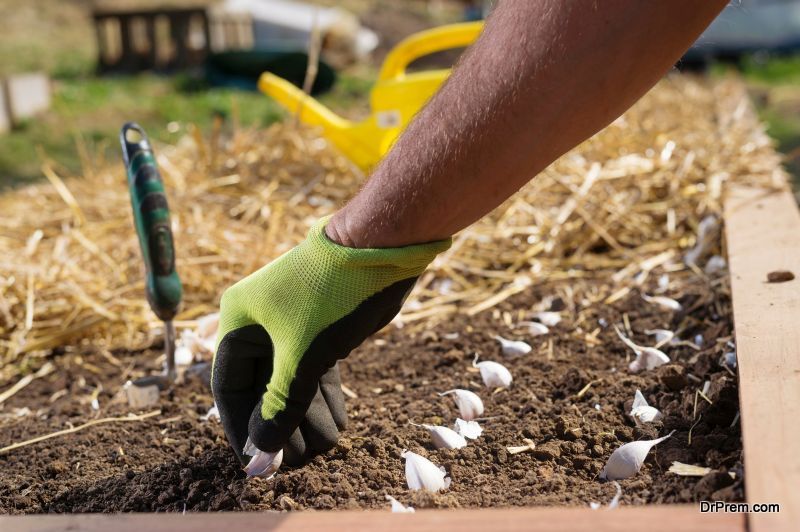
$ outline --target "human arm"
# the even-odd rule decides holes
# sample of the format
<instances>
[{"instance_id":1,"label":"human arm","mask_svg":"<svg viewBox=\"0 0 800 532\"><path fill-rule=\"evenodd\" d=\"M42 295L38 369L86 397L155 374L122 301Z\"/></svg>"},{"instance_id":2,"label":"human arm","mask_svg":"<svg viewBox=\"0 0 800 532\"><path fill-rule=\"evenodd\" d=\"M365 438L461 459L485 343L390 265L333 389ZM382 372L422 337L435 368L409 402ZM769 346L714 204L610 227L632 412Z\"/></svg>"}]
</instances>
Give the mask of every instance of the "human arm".
<instances>
[{"instance_id":1,"label":"human arm","mask_svg":"<svg viewBox=\"0 0 800 532\"><path fill-rule=\"evenodd\" d=\"M484 33L466 53L446 83L408 127L362 189L328 224L327 233L333 240L350 247L392 247L447 238L493 209L558 157L610 123L649 90L678 59L726 4L728 0L672 0L668 1L612 0L599 2L550 0L502 0L486 23Z\"/></svg>"}]
</instances>

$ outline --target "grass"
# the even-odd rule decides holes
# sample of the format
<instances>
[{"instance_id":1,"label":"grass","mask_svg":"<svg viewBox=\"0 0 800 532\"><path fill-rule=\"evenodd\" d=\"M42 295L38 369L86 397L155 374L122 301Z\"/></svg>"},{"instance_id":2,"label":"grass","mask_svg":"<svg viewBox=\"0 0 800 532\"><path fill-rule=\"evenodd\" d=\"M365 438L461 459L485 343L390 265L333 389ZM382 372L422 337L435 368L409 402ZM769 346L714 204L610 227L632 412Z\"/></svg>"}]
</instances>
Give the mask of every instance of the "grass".
<instances>
[{"instance_id":1,"label":"grass","mask_svg":"<svg viewBox=\"0 0 800 532\"><path fill-rule=\"evenodd\" d=\"M76 144L77 138L86 143L89 153L111 161L120 158L117 137L120 126L129 119L139 122L154 140L173 142L185 133L186 126L191 122L206 132L216 115L229 116L234 106L238 106L240 122L243 126L265 126L283 116L282 109L261 93L234 89L206 87L202 82L181 75L173 77L145 74L135 76L97 77L93 75L95 64L94 31L88 16L89 0L49 0L3 0L0 7L0 76L35 70L47 71L53 79L53 105L47 113L20 125L9 133L0 134L0 190L41 179L39 148L70 174L80 174L82 170ZM323 103L344 114L363 114L367 94L374 78L374 69L365 68L353 73L341 75L333 91L322 97Z\"/></svg>"},{"instance_id":2,"label":"grass","mask_svg":"<svg viewBox=\"0 0 800 532\"><path fill-rule=\"evenodd\" d=\"M234 106L238 106L240 123L244 126L265 126L283 117L283 111L267 97L259 93L234 89L200 87L190 91L184 88L193 84L183 77L166 77L149 74L128 77L81 77L56 80L53 107L44 117L30 121L4 136L0 145L0 190L39 179L41 175L38 147L72 174L78 174L81 170L76 141L79 136L87 145L89 151L110 160L118 158L117 134L121 125L128 120L138 121L153 139L173 143L183 134L189 122L207 131L215 116L230 117ZM372 82L368 74L342 76L333 90L322 98L323 103L345 113L362 105Z\"/></svg>"},{"instance_id":3,"label":"grass","mask_svg":"<svg viewBox=\"0 0 800 532\"><path fill-rule=\"evenodd\" d=\"M795 190L800 192L800 54L786 56L765 58L758 56L747 56L741 61L739 67L753 94L755 103L761 118L767 124L768 132L776 141L778 150L786 155L786 168L792 176Z\"/></svg>"},{"instance_id":4,"label":"grass","mask_svg":"<svg viewBox=\"0 0 800 532\"><path fill-rule=\"evenodd\" d=\"M262 126L278 119L281 115L276 105L259 93L215 88L200 91L186 92L179 90L179 79L147 75L121 78L76 78L57 81L52 109L45 116L28 122L5 136L0 144L0 187L6 187L38 179L40 162L36 147L41 147L48 156L54 159L72 174L81 171L75 139L79 136L86 142L90 151L110 157L118 157L117 136L120 127L125 121L134 120L140 123L154 139L168 142L176 140L184 128L175 128L173 122L184 124L191 122L205 129L216 115L230 116L233 105L238 105L242 124Z\"/></svg>"}]
</instances>

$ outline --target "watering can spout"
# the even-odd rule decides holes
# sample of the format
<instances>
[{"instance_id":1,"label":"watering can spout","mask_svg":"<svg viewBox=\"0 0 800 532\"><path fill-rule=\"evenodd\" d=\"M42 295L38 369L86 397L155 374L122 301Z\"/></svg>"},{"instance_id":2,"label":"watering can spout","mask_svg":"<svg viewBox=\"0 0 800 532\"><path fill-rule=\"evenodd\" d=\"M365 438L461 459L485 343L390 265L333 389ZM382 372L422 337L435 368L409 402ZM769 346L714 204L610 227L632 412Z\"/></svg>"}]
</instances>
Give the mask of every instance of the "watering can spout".
<instances>
[{"instance_id":1,"label":"watering can spout","mask_svg":"<svg viewBox=\"0 0 800 532\"><path fill-rule=\"evenodd\" d=\"M268 72L264 72L260 77L258 84L260 90L274 99L279 103L289 112L297 116L301 122L309 125L322 127L326 134L330 131L345 129L351 125L349 121L341 117L291 83Z\"/></svg>"},{"instance_id":2,"label":"watering can spout","mask_svg":"<svg viewBox=\"0 0 800 532\"><path fill-rule=\"evenodd\" d=\"M287 81L267 72L261 75L258 86L261 91L270 96L305 124L321 127L325 137L357 166L365 172L373 168L389 149L405 127L439 87L449 74L449 70L435 70L407 73L407 66L420 57L446 49L468 46L477 38L483 27L481 22L456 24L430 29L411 36L396 46L386 59L370 97L371 115L360 122L354 123L339 116Z\"/></svg>"}]
</instances>

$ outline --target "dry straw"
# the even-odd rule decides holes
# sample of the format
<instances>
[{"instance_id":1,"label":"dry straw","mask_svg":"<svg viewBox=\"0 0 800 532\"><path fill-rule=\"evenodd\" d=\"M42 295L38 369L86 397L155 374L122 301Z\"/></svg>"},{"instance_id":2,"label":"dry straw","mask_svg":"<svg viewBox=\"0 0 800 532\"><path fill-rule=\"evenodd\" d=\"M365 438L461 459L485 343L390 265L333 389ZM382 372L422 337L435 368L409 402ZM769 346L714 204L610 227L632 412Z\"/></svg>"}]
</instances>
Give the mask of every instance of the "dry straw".
<instances>
[{"instance_id":1,"label":"dry straw","mask_svg":"<svg viewBox=\"0 0 800 532\"><path fill-rule=\"evenodd\" d=\"M452 248L437 259L419 283L397 323L420 328L455 311L473 314L490 309L516 293L563 279L614 279L581 296L591 302L620 300L631 290L635 273L681 259L676 250L692 246L698 222L707 214L720 213L725 183L753 181L779 187L783 182L779 160L754 114L741 84L734 80L711 83L678 76L663 81L635 107L599 134L568 153L483 220L455 236ZM0 195L0 381L14 376L22 357L40 357L54 349L142 349L160 340L160 325L143 298L142 265L130 214L129 198L121 165L95 163L82 178L63 179L56 164L46 159L42 171L49 181ZM356 191L364 178L314 131L299 130L289 122L258 131L237 130L225 137L216 127L210 141L195 131L174 146L157 146L158 160L166 183L177 243L178 269L185 286L185 299L177 325L191 325L194 318L215 310L225 287L297 244L314 220L332 212Z\"/></svg>"}]
</instances>

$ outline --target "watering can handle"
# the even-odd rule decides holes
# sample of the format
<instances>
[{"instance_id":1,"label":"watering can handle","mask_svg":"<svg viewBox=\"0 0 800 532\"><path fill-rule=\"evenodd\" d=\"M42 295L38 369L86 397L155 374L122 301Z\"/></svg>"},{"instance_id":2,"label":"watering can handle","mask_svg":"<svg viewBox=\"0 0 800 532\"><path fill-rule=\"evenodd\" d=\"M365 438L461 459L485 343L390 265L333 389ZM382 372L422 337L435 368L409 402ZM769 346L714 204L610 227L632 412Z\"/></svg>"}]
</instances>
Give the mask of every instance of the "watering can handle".
<instances>
[{"instance_id":1,"label":"watering can handle","mask_svg":"<svg viewBox=\"0 0 800 532\"><path fill-rule=\"evenodd\" d=\"M395 79L403 76L408 65L415 60L426 55L445 50L455 48L465 47L471 44L476 40L483 28L483 22L470 22L442 26L414 34L399 43L387 56L382 66L378 79L380 81Z\"/></svg>"}]
</instances>

